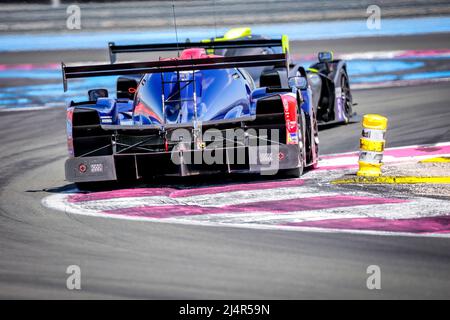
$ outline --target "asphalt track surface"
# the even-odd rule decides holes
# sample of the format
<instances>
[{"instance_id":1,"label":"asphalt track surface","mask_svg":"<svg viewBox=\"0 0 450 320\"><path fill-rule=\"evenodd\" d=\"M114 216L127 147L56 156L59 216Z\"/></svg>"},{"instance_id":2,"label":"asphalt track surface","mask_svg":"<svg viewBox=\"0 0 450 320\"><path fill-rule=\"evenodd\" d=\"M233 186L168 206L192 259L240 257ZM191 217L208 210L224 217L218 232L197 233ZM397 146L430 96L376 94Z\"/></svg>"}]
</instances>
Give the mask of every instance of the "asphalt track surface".
<instances>
[{"instance_id":1,"label":"asphalt track surface","mask_svg":"<svg viewBox=\"0 0 450 320\"><path fill-rule=\"evenodd\" d=\"M71 187L64 179L63 164L66 157L64 110L58 108L38 111L6 112L0 113L0 275L0 298L182 298L228 299L255 298L289 299L310 298L450 298L450 238L407 237L277 231L178 225L98 218L66 214L48 209L41 205L41 198ZM388 147L450 141L450 110L447 105L450 98L450 82L419 86L382 89L360 90L354 93L360 115L369 112L386 115L389 119ZM357 150L360 125L355 123L345 126L335 126L322 129L320 135L322 154ZM80 265L82 272L82 291L70 291L66 289L66 268L70 265ZM382 274L382 290L368 290L366 286L366 267L374 264L380 266ZM408 49L416 49L424 46L421 38L410 37ZM57 53L47 53L46 58L58 61ZM443 44L438 42L429 44L428 48L438 48ZM366 48L362 45L354 50L360 52Z\"/></svg>"}]
</instances>

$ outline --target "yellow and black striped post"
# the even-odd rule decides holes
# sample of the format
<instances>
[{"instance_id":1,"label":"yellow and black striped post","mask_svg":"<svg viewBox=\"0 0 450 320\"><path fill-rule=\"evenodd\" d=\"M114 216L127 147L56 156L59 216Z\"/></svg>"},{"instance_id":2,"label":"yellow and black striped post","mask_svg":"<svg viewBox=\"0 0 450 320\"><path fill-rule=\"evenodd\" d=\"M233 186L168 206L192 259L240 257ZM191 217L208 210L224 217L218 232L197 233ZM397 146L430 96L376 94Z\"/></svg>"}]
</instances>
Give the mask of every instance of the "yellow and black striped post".
<instances>
[{"instance_id":1,"label":"yellow and black striped post","mask_svg":"<svg viewBox=\"0 0 450 320\"><path fill-rule=\"evenodd\" d=\"M380 176L385 142L385 133L386 133L388 118L375 114L364 115L362 125L363 125L362 136L360 140L359 171L357 173L358 176Z\"/></svg>"}]
</instances>

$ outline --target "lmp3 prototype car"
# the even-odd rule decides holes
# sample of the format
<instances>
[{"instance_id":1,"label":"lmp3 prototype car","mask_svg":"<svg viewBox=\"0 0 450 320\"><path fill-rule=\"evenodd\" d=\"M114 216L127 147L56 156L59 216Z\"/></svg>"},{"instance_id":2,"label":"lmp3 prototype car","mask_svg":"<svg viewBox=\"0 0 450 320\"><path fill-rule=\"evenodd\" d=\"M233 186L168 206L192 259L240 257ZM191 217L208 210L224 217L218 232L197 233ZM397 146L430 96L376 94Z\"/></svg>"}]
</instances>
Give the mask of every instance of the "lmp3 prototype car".
<instances>
[{"instance_id":1,"label":"lmp3 prototype car","mask_svg":"<svg viewBox=\"0 0 450 320\"><path fill-rule=\"evenodd\" d=\"M282 46L282 41L261 39L219 43L210 42L199 47L198 43L146 45L146 51L183 50L177 58L167 58L156 61L82 66L62 66L64 89L67 90L67 80L87 77L118 76L116 98L110 98L106 89L93 89L88 92L89 101L69 103L67 114L68 147L70 156L65 165L66 179L83 188L99 181L126 181L164 175L187 176L200 174L246 172L300 176L304 168L316 166L318 159L318 135L313 93L309 77L302 67L290 68L288 53L238 56L225 57L206 53L207 49L220 47L227 48L233 47ZM259 80L260 86L256 88L254 80L245 69L255 67L266 67ZM138 81L129 75L138 75Z\"/></svg>"}]
</instances>

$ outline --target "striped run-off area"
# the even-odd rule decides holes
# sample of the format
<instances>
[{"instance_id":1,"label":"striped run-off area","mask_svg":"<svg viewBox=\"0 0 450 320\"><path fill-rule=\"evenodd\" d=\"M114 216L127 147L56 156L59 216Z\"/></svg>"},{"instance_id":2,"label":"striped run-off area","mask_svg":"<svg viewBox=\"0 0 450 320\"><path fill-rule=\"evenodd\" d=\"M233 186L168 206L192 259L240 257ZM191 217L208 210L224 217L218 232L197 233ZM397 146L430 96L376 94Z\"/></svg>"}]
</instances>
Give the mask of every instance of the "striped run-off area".
<instances>
[{"instance_id":1,"label":"striped run-off area","mask_svg":"<svg viewBox=\"0 0 450 320\"><path fill-rule=\"evenodd\" d=\"M445 237L450 235L450 206L448 200L420 197L409 197L404 194L394 196L373 191L354 190L330 184L331 181L345 173L354 172L358 154L349 153L338 155L323 156L318 170L307 172L301 179L253 181L250 177L245 183L237 183L207 186L138 188L86 193L71 192L51 195L43 199L43 204L48 207L69 213L111 218L173 223L253 228L259 229L304 230L326 232L345 232L390 235L421 235ZM450 156L450 142L431 146L418 146L390 149L386 150L386 162L418 161L425 156Z\"/></svg>"}]
</instances>

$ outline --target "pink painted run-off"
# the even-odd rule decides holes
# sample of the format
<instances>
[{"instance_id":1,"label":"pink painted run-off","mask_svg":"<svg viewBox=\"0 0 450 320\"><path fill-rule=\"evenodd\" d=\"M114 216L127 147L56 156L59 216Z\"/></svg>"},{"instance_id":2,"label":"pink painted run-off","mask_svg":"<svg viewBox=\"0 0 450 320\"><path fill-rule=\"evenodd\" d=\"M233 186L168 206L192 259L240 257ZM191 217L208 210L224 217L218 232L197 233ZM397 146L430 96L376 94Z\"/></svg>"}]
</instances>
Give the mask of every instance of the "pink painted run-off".
<instances>
[{"instance_id":1,"label":"pink painted run-off","mask_svg":"<svg viewBox=\"0 0 450 320\"><path fill-rule=\"evenodd\" d=\"M350 152L352 153L339 154L327 155L323 155L319 157L319 160L329 160L347 158L351 158L358 157L359 153L357 152Z\"/></svg>"},{"instance_id":2,"label":"pink painted run-off","mask_svg":"<svg viewBox=\"0 0 450 320\"><path fill-rule=\"evenodd\" d=\"M446 154L450 153L450 143L449 145L437 146L418 146L411 148L388 149L385 150L384 153L385 156L401 157L424 156L432 156Z\"/></svg>"},{"instance_id":3,"label":"pink painted run-off","mask_svg":"<svg viewBox=\"0 0 450 320\"><path fill-rule=\"evenodd\" d=\"M252 183L238 184L234 184L222 186L215 186L195 188L186 189L164 188L146 188L126 189L93 193L81 194L73 194L68 197L68 201L72 203L88 201L104 200L118 198L140 197L163 196L174 198L187 197L191 196L233 192L238 191L243 191L260 190L278 188L300 186L304 184L304 180L298 179L292 180L284 180Z\"/></svg>"},{"instance_id":4,"label":"pink painted run-off","mask_svg":"<svg viewBox=\"0 0 450 320\"><path fill-rule=\"evenodd\" d=\"M334 229L351 230L365 230L391 232L403 232L420 234L423 233L450 233L450 215L444 215L446 216L427 217L404 219L393 219L371 218L331 219L327 220L309 221L294 223L283 224L286 226L301 227L308 227Z\"/></svg>"},{"instance_id":5,"label":"pink painted run-off","mask_svg":"<svg viewBox=\"0 0 450 320\"><path fill-rule=\"evenodd\" d=\"M0 71L11 70L44 70L51 69L56 70L61 68L61 65L59 64L47 63L49 64L0 64Z\"/></svg>"},{"instance_id":6,"label":"pink painted run-off","mask_svg":"<svg viewBox=\"0 0 450 320\"><path fill-rule=\"evenodd\" d=\"M396 157L407 157L429 155L431 156L435 155L446 154L450 153L450 142L448 145L432 146L414 146L410 147L390 148L385 149L384 154L385 155ZM359 152L353 152L349 153L342 154L324 155L319 158L327 160L358 157Z\"/></svg>"},{"instance_id":7,"label":"pink painted run-off","mask_svg":"<svg viewBox=\"0 0 450 320\"><path fill-rule=\"evenodd\" d=\"M179 205L157 206L146 206L130 208L124 208L104 211L104 213L114 215L120 215L161 219L181 216L202 215L212 214L231 213L237 214L241 213L260 212L268 212L280 214L294 212L298 211L315 210L344 207L350 207L364 205L399 203L407 202L406 200L398 199L381 198L354 196L338 195L340 196L322 196L306 198L300 198L281 201L277 200L271 201L263 201L219 207L202 206L194 205Z\"/></svg>"},{"instance_id":8,"label":"pink painted run-off","mask_svg":"<svg viewBox=\"0 0 450 320\"><path fill-rule=\"evenodd\" d=\"M380 58L385 59L387 54L391 54L390 58L394 59L399 58L406 58L435 57L439 57L446 56L450 55L450 49L432 49L430 50L415 50L393 51L383 51L375 52L371 53L372 59ZM353 60L350 56L355 56L359 59L369 55L366 52L362 53L338 54L335 56L340 59ZM294 54L292 58L296 60L313 61L317 61L317 55L309 54L311 55L302 55Z\"/></svg>"},{"instance_id":9,"label":"pink painted run-off","mask_svg":"<svg viewBox=\"0 0 450 320\"><path fill-rule=\"evenodd\" d=\"M450 143L449 145L433 146L416 146L412 147L398 148L386 149L384 152L384 156L394 157L400 160L403 158L411 157L428 156L436 156L446 154L450 154ZM340 155L339 154L333 155L325 155L320 157L321 160L331 161L335 159L354 159L354 163L350 163L339 165L321 165L320 160L317 170L330 170L343 169L354 168L358 166L357 159L358 161L359 153L357 152L353 152ZM396 159L385 159L386 163L392 162L396 162Z\"/></svg>"},{"instance_id":10,"label":"pink painted run-off","mask_svg":"<svg viewBox=\"0 0 450 320\"><path fill-rule=\"evenodd\" d=\"M450 50L448 49L432 49L430 50L410 50L404 51L395 56L400 58L407 57L437 57L445 55L450 55Z\"/></svg>"},{"instance_id":11,"label":"pink painted run-off","mask_svg":"<svg viewBox=\"0 0 450 320\"><path fill-rule=\"evenodd\" d=\"M319 166L315 169L319 171L328 170L339 170L346 169L357 168L358 166L358 164L357 163L353 164L339 165L335 166L325 165L320 165L320 163L319 162Z\"/></svg>"}]
</instances>

